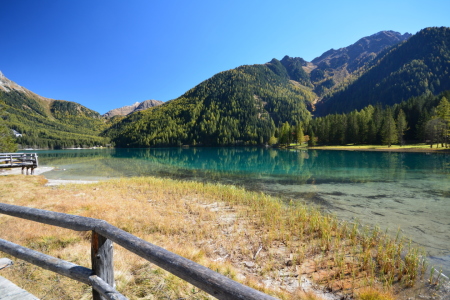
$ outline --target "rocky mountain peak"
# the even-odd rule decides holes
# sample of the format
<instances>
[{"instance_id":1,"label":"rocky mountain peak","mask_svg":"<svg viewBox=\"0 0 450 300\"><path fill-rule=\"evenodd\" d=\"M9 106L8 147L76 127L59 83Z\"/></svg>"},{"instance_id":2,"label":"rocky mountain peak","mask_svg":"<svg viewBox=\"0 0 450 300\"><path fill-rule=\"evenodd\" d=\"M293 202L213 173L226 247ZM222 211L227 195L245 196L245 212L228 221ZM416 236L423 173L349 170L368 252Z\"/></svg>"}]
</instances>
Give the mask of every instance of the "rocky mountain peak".
<instances>
[{"instance_id":1,"label":"rocky mountain peak","mask_svg":"<svg viewBox=\"0 0 450 300\"><path fill-rule=\"evenodd\" d=\"M23 93L27 92L28 90L20 86L14 82L5 77L3 73L0 70L0 90L1 90L5 92L9 92L13 90L15 90L19 91Z\"/></svg>"},{"instance_id":2,"label":"rocky mountain peak","mask_svg":"<svg viewBox=\"0 0 450 300\"><path fill-rule=\"evenodd\" d=\"M8 93L14 90L24 94L26 94L31 97L37 98L48 102L52 102L54 100L44 97L40 96L21 86L9 79L0 71L0 91L2 91Z\"/></svg>"},{"instance_id":3,"label":"rocky mountain peak","mask_svg":"<svg viewBox=\"0 0 450 300\"><path fill-rule=\"evenodd\" d=\"M368 58L377 54L386 48L402 42L412 36L411 34L407 33L403 34L393 31L381 31L377 33L360 39L355 43L349 46L335 50L334 48L327 51L320 56L311 61L321 69L331 68L335 69L344 66L346 63L348 66L347 70L351 73L366 63Z\"/></svg>"},{"instance_id":4,"label":"rocky mountain peak","mask_svg":"<svg viewBox=\"0 0 450 300\"><path fill-rule=\"evenodd\" d=\"M360 39L352 45L335 50L331 49L327 51L320 56L312 60L311 65L304 69L310 73L311 82L315 85L315 92L320 96L325 94L346 80L350 75L366 66L380 53L385 49L407 40L412 35L408 33L403 34L393 31L381 31L372 35Z\"/></svg>"},{"instance_id":5,"label":"rocky mountain peak","mask_svg":"<svg viewBox=\"0 0 450 300\"><path fill-rule=\"evenodd\" d=\"M103 116L107 118L111 118L118 115L121 116L125 116L130 114L134 112L143 110L156 106L160 105L164 103L163 101L156 100L150 99L152 100L146 100L142 102L135 102L135 103L131 105L118 108L111 110L104 114Z\"/></svg>"}]
</instances>

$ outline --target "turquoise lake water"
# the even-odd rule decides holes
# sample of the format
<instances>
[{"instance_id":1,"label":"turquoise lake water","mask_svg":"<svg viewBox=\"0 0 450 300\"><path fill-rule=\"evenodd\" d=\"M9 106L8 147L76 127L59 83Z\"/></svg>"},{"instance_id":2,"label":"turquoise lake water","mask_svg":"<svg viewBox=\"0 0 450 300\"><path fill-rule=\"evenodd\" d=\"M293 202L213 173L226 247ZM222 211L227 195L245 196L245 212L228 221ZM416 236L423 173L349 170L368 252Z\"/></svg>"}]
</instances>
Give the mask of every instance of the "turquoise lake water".
<instances>
[{"instance_id":1,"label":"turquoise lake water","mask_svg":"<svg viewBox=\"0 0 450 300\"><path fill-rule=\"evenodd\" d=\"M357 219L370 226L378 225L383 229L388 229L394 236L400 226L404 234L427 251L431 265L441 266L446 274L450 274L450 154L422 153L405 153L305 150L287 150L256 148L157 148L153 149L103 149L38 151L40 166L53 166L55 170L43 174L50 179L69 179L92 180L137 176L152 176L239 185L250 190L259 191L289 199L318 205L342 219L351 220Z\"/></svg>"}]
</instances>

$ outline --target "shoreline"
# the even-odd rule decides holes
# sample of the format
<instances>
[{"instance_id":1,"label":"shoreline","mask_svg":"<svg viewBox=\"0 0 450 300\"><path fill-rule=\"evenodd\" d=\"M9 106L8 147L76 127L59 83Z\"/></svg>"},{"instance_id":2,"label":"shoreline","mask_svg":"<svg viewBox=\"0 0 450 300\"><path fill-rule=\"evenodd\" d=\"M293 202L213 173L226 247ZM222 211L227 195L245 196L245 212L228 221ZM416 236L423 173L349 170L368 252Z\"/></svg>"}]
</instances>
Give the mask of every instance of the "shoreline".
<instances>
[{"instance_id":1,"label":"shoreline","mask_svg":"<svg viewBox=\"0 0 450 300\"><path fill-rule=\"evenodd\" d=\"M79 180L57 179L50 179L46 178L44 173L50 171L54 169L53 167L39 167L34 170L34 174L32 175L27 175L30 176L36 176L41 175L45 177L47 181L48 182L44 185L47 186L55 186L69 184L86 184L97 183L100 181L98 180ZM19 168L12 168L14 169L0 170L0 176L17 175L21 175L21 169Z\"/></svg>"},{"instance_id":2,"label":"shoreline","mask_svg":"<svg viewBox=\"0 0 450 300\"><path fill-rule=\"evenodd\" d=\"M106 180L95 181L73 180L49 179L45 178L49 181L44 186L53 186L69 184L89 184L108 181ZM35 175L41 175L45 177L44 173L52 170L52 167L40 167L35 170ZM301 288L305 291L307 291L311 281L305 280L305 278L301 278L300 283ZM13 169L8 172L0 172L0 175L17 175L21 174L20 169ZM73 197L84 197L84 192L82 193L78 193ZM324 298L328 295L321 295L324 299L336 299L338 298ZM445 291L448 291L449 287L447 287L447 281L445 284ZM153 203L154 200L148 200L147 199L148 203ZM244 263L244 271L248 268ZM59 188L52 188L52 190L60 190ZM77 186L76 189L84 187L80 186ZM313 285L318 282L312 281ZM99 189L95 188L92 190L96 191ZM313 289L317 293L321 291L315 290ZM331 297L335 294L331 293L330 297ZM411 299L409 298L399 298L402 299ZM75 188L75 187L70 187L70 189ZM100 190L104 190L101 187ZM319 275L324 273L318 273ZM61 190L64 190L62 187ZM242 264L242 260L240 263ZM313 274L314 272L310 273Z\"/></svg>"},{"instance_id":3,"label":"shoreline","mask_svg":"<svg viewBox=\"0 0 450 300\"><path fill-rule=\"evenodd\" d=\"M300 212L306 212L299 206L299 211L289 214L289 210L269 197L239 189L193 182L189 183L181 183L171 180L151 178L145 179L140 178L119 180L114 182L102 181L94 187L80 185L68 187L42 189L33 182L43 182L33 176L4 177L5 182L18 179L36 192L15 196L18 205L28 203L32 198L33 205L51 210L55 207L89 217L94 217L115 222L133 231L138 236L146 236L147 239L158 240L158 245L172 251L177 251L178 243L163 243L166 232L178 238L180 243L190 239L195 241L191 244L179 244L192 252L178 253L197 258L197 248L204 249L207 254L204 260L198 262L208 267L219 268L233 274L239 279L258 277L258 283L276 293L310 292L323 299L331 300L340 299L346 294L352 293L352 289L361 290L364 286L365 276L377 276L362 272L353 278L350 272L339 273L345 278L336 278L333 274L344 268L352 268L348 264L340 265L332 262L337 261L355 263L354 270L362 270L363 252L350 253L351 260L345 260L350 247L337 247L343 237L333 236L333 242L323 243L326 236L304 240L298 235L292 239L279 240L286 234L291 236L298 226L315 232L313 227L306 226L308 218L297 218ZM436 299L443 299L448 290L446 283L442 283L442 289L432 291L420 280L413 289L406 290L400 285L391 286L395 295L402 300L410 299L419 293L428 296L430 291L437 294ZM279 221L286 226L284 234L271 235L269 229L274 227L274 216L283 216ZM151 220L156 217L161 230L147 237L147 232L139 231L156 225ZM324 217L319 227L325 230L328 226L338 226L338 222ZM199 225L199 218L206 231L186 232L184 228ZM133 272L138 279L141 274L127 265L122 267L121 272ZM237 248L224 246L224 240L236 239ZM265 213L260 215L259 206L250 205L254 201L262 201ZM78 242L84 240L73 237L69 246L78 249ZM65 234L61 237L59 232L52 234L45 230L46 236L55 236L55 238L67 238ZM252 219L239 218L238 208ZM173 218L185 222L174 228ZM8 184L3 187L15 193L13 185ZM344 234L351 240L349 226ZM219 241L208 245L204 248L205 241ZM286 225L298 223L305 222L290 228ZM381 290L382 279L378 279L378 286ZM217 231L212 239L210 235L216 228ZM326 245L327 255L321 252ZM225 194L228 202L221 202ZM141 289L152 287L142 284ZM36 234L36 239L41 239L41 234ZM320 216L314 211L311 216ZM60 199L71 199L71 201L60 201ZM305 233L305 237L316 236ZM26 235L15 232L19 237ZM133 290L125 291L133 295ZM266 247L260 247L264 241ZM209 233L205 236L201 236L205 232ZM125 206L127 211L122 213ZM150 213L153 218L148 219ZM256 250L258 246L263 250Z\"/></svg>"},{"instance_id":4,"label":"shoreline","mask_svg":"<svg viewBox=\"0 0 450 300\"><path fill-rule=\"evenodd\" d=\"M353 146L318 146L316 147L307 147L304 149L311 150L330 150L351 151L355 151L378 152L392 152L425 153L450 153L450 149L446 148L425 148L405 147L375 148L377 147L368 148ZM294 148L295 149L303 149L301 148Z\"/></svg>"}]
</instances>

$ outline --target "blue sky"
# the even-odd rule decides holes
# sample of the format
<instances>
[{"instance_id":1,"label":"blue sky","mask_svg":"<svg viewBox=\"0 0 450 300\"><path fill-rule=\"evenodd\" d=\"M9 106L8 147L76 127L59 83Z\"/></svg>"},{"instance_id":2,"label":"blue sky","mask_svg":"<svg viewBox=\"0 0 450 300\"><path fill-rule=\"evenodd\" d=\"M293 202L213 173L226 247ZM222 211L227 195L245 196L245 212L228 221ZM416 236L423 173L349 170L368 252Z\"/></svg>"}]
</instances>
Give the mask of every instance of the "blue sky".
<instances>
[{"instance_id":1,"label":"blue sky","mask_svg":"<svg viewBox=\"0 0 450 300\"><path fill-rule=\"evenodd\" d=\"M280 59L286 55L303 58L309 61L332 48L336 49L350 45L360 38L384 30L413 33L430 26L450 26L450 1L446 0L401 0L355 1L351 0L277 1L232 0L224 1L212 0L168 1L140 0L1 0L0 5L0 69L6 77L44 97L77 102L102 114L111 109L150 99L167 101L178 97L191 88L219 72L247 64L258 64L267 62L274 58Z\"/></svg>"}]
</instances>

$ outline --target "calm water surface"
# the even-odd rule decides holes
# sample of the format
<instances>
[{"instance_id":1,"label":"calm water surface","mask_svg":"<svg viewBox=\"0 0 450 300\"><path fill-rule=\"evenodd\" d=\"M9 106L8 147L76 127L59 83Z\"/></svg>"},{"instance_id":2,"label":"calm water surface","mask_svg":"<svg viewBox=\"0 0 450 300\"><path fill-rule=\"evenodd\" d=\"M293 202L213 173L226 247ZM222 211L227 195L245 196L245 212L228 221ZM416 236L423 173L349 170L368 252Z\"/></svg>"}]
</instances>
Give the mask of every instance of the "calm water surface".
<instances>
[{"instance_id":1,"label":"calm water surface","mask_svg":"<svg viewBox=\"0 0 450 300\"><path fill-rule=\"evenodd\" d=\"M347 220L359 219L363 224L379 226L395 234L399 226L405 235L426 249L432 264L442 266L446 274L450 274L450 154L414 153L397 153L313 150L296 151L255 148L168 148L164 149L123 149L38 151L41 165L56 167L53 171L43 174L50 179L77 179L90 180L137 176L152 176L240 185L250 190L261 191L286 198L320 205L325 210Z\"/></svg>"}]
</instances>

